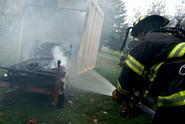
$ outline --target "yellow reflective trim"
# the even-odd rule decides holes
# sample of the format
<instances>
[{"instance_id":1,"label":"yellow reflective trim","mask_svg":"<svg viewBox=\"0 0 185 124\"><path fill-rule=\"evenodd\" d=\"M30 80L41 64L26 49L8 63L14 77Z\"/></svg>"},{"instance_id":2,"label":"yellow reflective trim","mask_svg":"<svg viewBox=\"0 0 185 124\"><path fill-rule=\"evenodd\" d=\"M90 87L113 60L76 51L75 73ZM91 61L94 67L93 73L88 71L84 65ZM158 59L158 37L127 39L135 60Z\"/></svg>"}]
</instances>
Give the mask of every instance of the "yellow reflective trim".
<instances>
[{"instance_id":1,"label":"yellow reflective trim","mask_svg":"<svg viewBox=\"0 0 185 124\"><path fill-rule=\"evenodd\" d=\"M153 65L150 70L149 77L150 82L153 82L157 75L159 69L164 62L160 62L160 63Z\"/></svg>"},{"instance_id":2,"label":"yellow reflective trim","mask_svg":"<svg viewBox=\"0 0 185 124\"><path fill-rule=\"evenodd\" d=\"M145 16L140 16L139 19L140 22L142 20L145 19Z\"/></svg>"},{"instance_id":3,"label":"yellow reflective trim","mask_svg":"<svg viewBox=\"0 0 185 124\"><path fill-rule=\"evenodd\" d=\"M164 104L160 102L158 102L157 106L160 107L170 107L175 106L173 107L178 106L185 105L185 100L183 100L178 102L169 104Z\"/></svg>"},{"instance_id":4,"label":"yellow reflective trim","mask_svg":"<svg viewBox=\"0 0 185 124\"><path fill-rule=\"evenodd\" d=\"M183 100L178 102L177 102L171 105L172 106L178 106L185 105L185 100Z\"/></svg>"},{"instance_id":5,"label":"yellow reflective trim","mask_svg":"<svg viewBox=\"0 0 185 124\"><path fill-rule=\"evenodd\" d=\"M140 16L137 21L132 25L134 26L138 24L138 23L144 19L145 19L145 16Z\"/></svg>"},{"instance_id":6,"label":"yellow reflective trim","mask_svg":"<svg viewBox=\"0 0 185 124\"><path fill-rule=\"evenodd\" d=\"M118 91L122 94L126 95L130 93L129 91L122 89L122 88L119 81L117 81L117 87L116 87Z\"/></svg>"},{"instance_id":7,"label":"yellow reflective trim","mask_svg":"<svg viewBox=\"0 0 185 124\"><path fill-rule=\"evenodd\" d=\"M125 62L127 65L129 67L135 72L139 75L142 75L142 72L137 69L131 64L130 63L130 62L126 60Z\"/></svg>"},{"instance_id":8,"label":"yellow reflective trim","mask_svg":"<svg viewBox=\"0 0 185 124\"><path fill-rule=\"evenodd\" d=\"M159 96L158 99L166 99L167 100L174 99L181 96L185 96L185 91L181 91L179 92L178 92L168 96Z\"/></svg>"},{"instance_id":9,"label":"yellow reflective trim","mask_svg":"<svg viewBox=\"0 0 185 124\"><path fill-rule=\"evenodd\" d=\"M138 61L133 57L130 55L128 55L128 57L126 61L125 62L129 68L130 68L139 75L141 76L142 75L144 70L144 66Z\"/></svg>"},{"instance_id":10,"label":"yellow reflective trim","mask_svg":"<svg viewBox=\"0 0 185 124\"><path fill-rule=\"evenodd\" d=\"M184 55L185 51L185 47L179 52L178 57L182 57Z\"/></svg>"},{"instance_id":11,"label":"yellow reflective trim","mask_svg":"<svg viewBox=\"0 0 185 124\"><path fill-rule=\"evenodd\" d=\"M142 64L129 54L128 57L128 58L138 66L143 70L144 70L144 66Z\"/></svg>"},{"instance_id":12,"label":"yellow reflective trim","mask_svg":"<svg viewBox=\"0 0 185 124\"><path fill-rule=\"evenodd\" d=\"M158 105L159 106L176 106L185 105L185 91L181 91L179 92L178 92L168 96L158 96L158 102L159 100Z\"/></svg>"},{"instance_id":13,"label":"yellow reflective trim","mask_svg":"<svg viewBox=\"0 0 185 124\"><path fill-rule=\"evenodd\" d=\"M179 44L175 46L168 56L167 59L169 59L175 57L179 57L183 56L185 52L184 47L183 50L178 53L178 56L175 55L179 48L183 46L184 44L185 46L185 43L179 43Z\"/></svg>"},{"instance_id":14,"label":"yellow reflective trim","mask_svg":"<svg viewBox=\"0 0 185 124\"><path fill-rule=\"evenodd\" d=\"M117 90L120 91L122 90L120 89L122 89L120 84L118 80L117 85Z\"/></svg>"}]
</instances>

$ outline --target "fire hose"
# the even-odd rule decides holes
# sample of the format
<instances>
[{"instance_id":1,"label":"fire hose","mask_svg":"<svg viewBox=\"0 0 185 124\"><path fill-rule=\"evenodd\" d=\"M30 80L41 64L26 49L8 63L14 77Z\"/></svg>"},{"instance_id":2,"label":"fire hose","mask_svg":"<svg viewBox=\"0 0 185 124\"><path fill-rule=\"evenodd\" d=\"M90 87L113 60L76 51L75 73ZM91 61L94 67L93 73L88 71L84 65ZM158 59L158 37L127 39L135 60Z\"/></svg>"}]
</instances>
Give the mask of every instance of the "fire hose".
<instances>
[{"instance_id":1,"label":"fire hose","mask_svg":"<svg viewBox=\"0 0 185 124\"><path fill-rule=\"evenodd\" d=\"M148 115L148 117L152 120L155 114L155 111L150 108L146 105L141 102L134 104L128 104L125 106L123 106L123 108L120 112L120 116L124 118L126 117L130 119L135 117L141 113L141 112L147 115Z\"/></svg>"},{"instance_id":2,"label":"fire hose","mask_svg":"<svg viewBox=\"0 0 185 124\"><path fill-rule=\"evenodd\" d=\"M153 118L155 114L155 111L150 108L147 106L148 104L153 106L154 102L153 98L149 97L150 96L146 97L141 97L141 94L137 92L134 93L133 96L131 96L127 102L124 102L123 98L119 95L115 89L112 93L112 97L117 103L121 104L123 108L121 112L120 111L121 117L125 117L132 118L138 115L140 111L141 112L142 112L148 115L150 119L154 119Z\"/></svg>"},{"instance_id":3,"label":"fire hose","mask_svg":"<svg viewBox=\"0 0 185 124\"><path fill-rule=\"evenodd\" d=\"M155 111L145 105L141 103L137 103L139 104L136 104L136 108L137 107L143 112L147 114L150 118L151 119L153 119L155 112Z\"/></svg>"}]
</instances>

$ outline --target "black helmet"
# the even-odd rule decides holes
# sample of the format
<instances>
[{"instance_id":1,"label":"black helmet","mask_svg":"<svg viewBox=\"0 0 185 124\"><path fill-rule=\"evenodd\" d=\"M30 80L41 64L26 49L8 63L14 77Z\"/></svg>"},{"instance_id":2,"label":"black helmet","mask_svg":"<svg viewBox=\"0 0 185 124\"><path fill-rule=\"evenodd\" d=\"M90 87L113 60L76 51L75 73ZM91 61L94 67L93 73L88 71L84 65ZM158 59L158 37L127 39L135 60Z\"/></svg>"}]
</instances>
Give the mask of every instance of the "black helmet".
<instances>
[{"instance_id":1,"label":"black helmet","mask_svg":"<svg viewBox=\"0 0 185 124\"><path fill-rule=\"evenodd\" d=\"M149 31L161 28L161 27L165 27L169 22L170 21L166 18L159 15L152 15L150 16L144 17L140 17L138 21L135 23L134 24L132 29L131 34L133 37L138 37L138 32L143 32L147 33Z\"/></svg>"}]
</instances>

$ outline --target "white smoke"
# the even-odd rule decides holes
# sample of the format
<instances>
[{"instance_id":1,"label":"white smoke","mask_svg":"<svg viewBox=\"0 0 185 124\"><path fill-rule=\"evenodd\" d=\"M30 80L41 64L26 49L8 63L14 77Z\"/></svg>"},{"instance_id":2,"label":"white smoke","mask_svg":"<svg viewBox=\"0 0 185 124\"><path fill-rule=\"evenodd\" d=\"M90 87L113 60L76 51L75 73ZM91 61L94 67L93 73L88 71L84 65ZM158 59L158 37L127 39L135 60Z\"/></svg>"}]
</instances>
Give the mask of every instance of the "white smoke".
<instances>
[{"instance_id":1,"label":"white smoke","mask_svg":"<svg viewBox=\"0 0 185 124\"><path fill-rule=\"evenodd\" d=\"M52 52L54 59L54 60L56 64L59 59L61 61L61 65L65 66L66 67L67 67L67 63L68 59L67 58L64 54L60 47L61 46L55 46L52 51Z\"/></svg>"}]
</instances>

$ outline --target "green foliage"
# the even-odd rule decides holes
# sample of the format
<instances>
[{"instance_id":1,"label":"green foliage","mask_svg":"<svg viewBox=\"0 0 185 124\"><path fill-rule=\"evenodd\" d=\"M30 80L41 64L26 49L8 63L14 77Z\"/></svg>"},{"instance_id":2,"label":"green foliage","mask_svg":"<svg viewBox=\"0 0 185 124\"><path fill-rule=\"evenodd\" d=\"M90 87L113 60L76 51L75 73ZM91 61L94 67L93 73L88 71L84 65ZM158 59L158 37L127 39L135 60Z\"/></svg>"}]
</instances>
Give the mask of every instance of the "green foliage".
<instances>
[{"instance_id":1,"label":"green foliage","mask_svg":"<svg viewBox=\"0 0 185 124\"><path fill-rule=\"evenodd\" d=\"M103 0L99 0L99 4L104 13L104 18L102 31L101 35L100 44L100 50L103 46L107 46L108 44L109 41L110 43L110 36L112 32L113 28L112 24L113 24L112 16L113 16L112 6L110 1Z\"/></svg>"},{"instance_id":2,"label":"green foliage","mask_svg":"<svg viewBox=\"0 0 185 124\"><path fill-rule=\"evenodd\" d=\"M100 0L101 2L100 4L103 10L105 15L101 38L100 47L105 46L106 46L114 50L119 50L125 36L125 32L127 27L128 27L126 23L125 25L126 14L125 3L121 0L112 0L108 1ZM103 1L105 2L102 2Z\"/></svg>"},{"instance_id":3,"label":"green foliage","mask_svg":"<svg viewBox=\"0 0 185 124\"><path fill-rule=\"evenodd\" d=\"M111 52L102 52L98 54L98 58L95 70L97 71L110 81L112 83L115 85L116 85L116 82L118 78L119 74L121 70L121 66L120 68L119 65L118 66L120 56L119 55L115 55L115 53Z\"/></svg>"},{"instance_id":4,"label":"green foliage","mask_svg":"<svg viewBox=\"0 0 185 124\"><path fill-rule=\"evenodd\" d=\"M113 5L114 8L113 13L113 28L114 28L112 32L111 38L111 42L109 42L109 47L113 49L114 50L120 50L120 46L122 45L123 41L123 40L125 37L125 32L128 26L127 25L126 23L125 25L126 12L125 7L125 3L121 0L114 0Z\"/></svg>"},{"instance_id":5,"label":"green foliage","mask_svg":"<svg viewBox=\"0 0 185 124\"><path fill-rule=\"evenodd\" d=\"M7 74L7 70L1 69L0 70L0 76L4 76L4 74Z\"/></svg>"}]
</instances>

